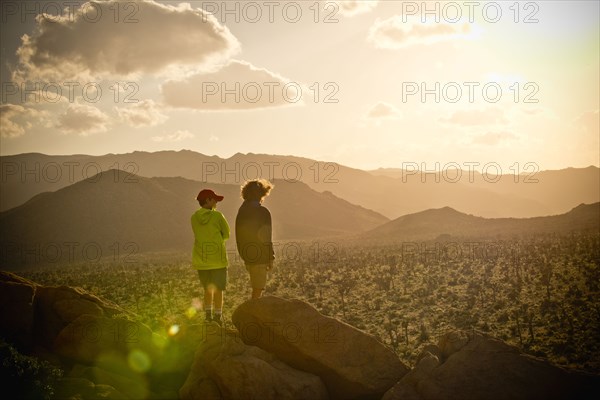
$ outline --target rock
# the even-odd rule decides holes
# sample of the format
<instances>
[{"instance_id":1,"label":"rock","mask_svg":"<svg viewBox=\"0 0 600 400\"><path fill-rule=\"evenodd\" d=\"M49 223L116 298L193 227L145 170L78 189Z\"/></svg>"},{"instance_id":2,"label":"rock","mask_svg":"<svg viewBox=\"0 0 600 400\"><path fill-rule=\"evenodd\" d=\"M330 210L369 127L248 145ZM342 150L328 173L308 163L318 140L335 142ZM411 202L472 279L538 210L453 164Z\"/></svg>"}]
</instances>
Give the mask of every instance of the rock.
<instances>
[{"instance_id":1,"label":"rock","mask_svg":"<svg viewBox=\"0 0 600 400\"><path fill-rule=\"evenodd\" d=\"M53 308L56 314L62 321L71 322L81 315L86 314L94 316L103 316L103 310L96 303L82 299L65 299L56 301L53 305Z\"/></svg>"},{"instance_id":2,"label":"rock","mask_svg":"<svg viewBox=\"0 0 600 400\"><path fill-rule=\"evenodd\" d=\"M27 283L2 279L0 282L0 335L20 348L25 350L31 348L33 344L34 308L33 301L36 290L35 285Z\"/></svg>"},{"instance_id":3,"label":"rock","mask_svg":"<svg viewBox=\"0 0 600 400\"><path fill-rule=\"evenodd\" d=\"M9 282L22 284L34 286L38 286L33 282L27 279L10 272L0 270L0 282Z\"/></svg>"},{"instance_id":4,"label":"rock","mask_svg":"<svg viewBox=\"0 0 600 400\"><path fill-rule=\"evenodd\" d=\"M123 318L107 318L84 314L73 321L60 332L54 342L52 348L53 352L62 357L73 361L92 364L97 361L101 355L115 353L128 357L132 351L141 352L148 362L158 359L160 351L154 344L152 331L141 323Z\"/></svg>"},{"instance_id":5,"label":"rock","mask_svg":"<svg viewBox=\"0 0 600 400\"><path fill-rule=\"evenodd\" d=\"M427 356L432 355L434 356L441 362L443 359L442 353L439 347L436 345L429 344L424 347L422 351L417 357L416 360L417 365L421 359Z\"/></svg>"},{"instance_id":6,"label":"rock","mask_svg":"<svg viewBox=\"0 0 600 400\"><path fill-rule=\"evenodd\" d=\"M86 292L82 289L63 286L59 287L50 287L38 286L36 291L35 302L35 323L36 341L47 348L51 348L54 341L58 334L70 323L82 315L90 315L110 317L119 314L127 314L123 309L105 300L101 299Z\"/></svg>"},{"instance_id":7,"label":"rock","mask_svg":"<svg viewBox=\"0 0 600 400\"><path fill-rule=\"evenodd\" d=\"M98 384L95 385L94 397L91 398L101 400L103 399L112 400L122 400L127 398L127 397L110 385Z\"/></svg>"},{"instance_id":8,"label":"rock","mask_svg":"<svg viewBox=\"0 0 600 400\"><path fill-rule=\"evenodd\" d=\"M440 361L438 357L430 353L428 353L422 357L417 364L415 368L419 374L429 374L432 370L440 365Z\"/></svg>"},{"instance_id":9,"label":"rock","mask_svg":"<svg viewBox=\"0 0 600 400\"><path fill-rule=\"evenodd\" d=\"M206 331L206 338L197 350L194 363L187 379L179 394L182 399L297 399L317 400L328 398L327 389L319 377L305 372L293 369L279 360L274 356L257 347L244 344L235 334L224 329L207 326Z\"/></svg>"},{"instance_id":10,"label":"rock","mask_svg":"<svg viewBox=\"0 0 600 400\"><path fill-rule=\"evenodd\" d=\"M443 360L447 359L450 355L458 351L466 345L469 341L469 337L466 332L460 331L450 331L442 336L439 340L437 346L440 350L442 355Z\"/></svg>"},{"instance_id":11,"label":"rock","mask_svg":"<svg viewBox=\"0 0 600 400\"><path fill-rule=\"evenodd\" d=\"M144 399L148 398L150 391L148 387L148 383L143 375L139 374L133 374L122 361L117 358L110 359L111 365L107 366L114 371L110 371L96 366L88 366L76 364L70 372L68 379L78 382L89 381L95 383L95 387L94 391L98 393L98 386L104 385L114 390L106 389L101 390L111 393L114 391L121 393L121 398L140 399ZM102 366L106 366L106 362L104 362Z\"/></svg>"},{"instance_id":12,"label":"rock","mask_svg":"<svg viewBox=\"0 0 600 400\"><path fill-rule=\"evenodd\" d=\"M246 344L257 346L275 355L292 367L318 375L326 385L331 398L356 399L378 399L408 372L408 368L402 363L394 353L379 342L374 337L336 319L324 316L309 304L298 300L287 300L272 296L267 296L262 298L245 302L235 310L232 319L239 332L241 338Z\"/></svg>"},{"instance_id":13,"label":"rock","mask_svg":"<svg viewBox=\"0 0 600 400\"><path fill-rule=\"evenodd\" d=\"M383 400L408 399L454 399L458 398L479 399L531 399L598 398L600 394L600 377L568 371L531 356L520 353L518 349L501 341L478 333L470 334L463 332L452 332L443 336L440 341L440 345L447 358L441 363L436 362L434 354L425 355L413 370L384 395Z\"/></svg>"},{"instance_id":14,"label":"rock","mask_svg":"<svg viewBox=\"0 0 600 400\"><path fill-rule=\"evenodd\" d=\"M75 378L67 377L61 379L57 384L55 395L56 399L64 399L79 398L88 399L95 396L95 384L88 379L82 378Z\"/></svg>"}]
</instances>

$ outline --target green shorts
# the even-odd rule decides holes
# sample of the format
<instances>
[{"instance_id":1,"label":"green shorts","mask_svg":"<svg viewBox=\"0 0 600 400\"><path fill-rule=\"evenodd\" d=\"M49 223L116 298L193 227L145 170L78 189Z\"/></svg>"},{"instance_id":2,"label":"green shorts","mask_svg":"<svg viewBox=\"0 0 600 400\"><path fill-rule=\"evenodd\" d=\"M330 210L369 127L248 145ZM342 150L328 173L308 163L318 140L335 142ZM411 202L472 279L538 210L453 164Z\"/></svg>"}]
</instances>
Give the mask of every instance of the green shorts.
<instances>
[{"instance_id":1,"label":"green shorts","mask_svg":"<svg viewBox=\"0 0 600 400\"><path fill-rule=\"evenodd\" d=\"M252 265L246 265L246 268L249 273L250 277L251 285L253 289L264 289L266 285L268 264L256 264Z\"/></svg>"},{"instance_id":2,"label":"green shorts","mask_svg":"<svg viewBox=\"0 0 600 400\"><path fill-rule=\"evenodd\" d=\"M201 282L203 286L204 290L208 290L212 286L219 290L224 291L226 287L227 281L227 268L221 268L217 269L203 270L198 270L198 274Z\"/></svg>"}]
</instances>

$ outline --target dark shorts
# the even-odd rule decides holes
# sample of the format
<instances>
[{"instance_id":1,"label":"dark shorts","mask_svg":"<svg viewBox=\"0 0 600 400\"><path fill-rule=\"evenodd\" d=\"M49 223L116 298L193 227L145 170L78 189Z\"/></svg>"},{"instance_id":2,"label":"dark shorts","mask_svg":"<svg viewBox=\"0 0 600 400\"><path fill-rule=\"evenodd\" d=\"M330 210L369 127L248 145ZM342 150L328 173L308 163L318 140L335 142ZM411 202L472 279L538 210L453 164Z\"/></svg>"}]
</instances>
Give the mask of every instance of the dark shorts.
<instances>
[{"instance_id":1,"label":"dark shorts","mask_svg":"<svg viewBox=\"0 0 600 400\"><path fill-rule=\"evenodd\" d=\"M212 286L219 290L224 291L226 287L227 281L227 268L218 268L220 269L202 270L198 270L198 274L201 282L203 286L204 290L208 290Z\"/></svg>"}]
</instances>

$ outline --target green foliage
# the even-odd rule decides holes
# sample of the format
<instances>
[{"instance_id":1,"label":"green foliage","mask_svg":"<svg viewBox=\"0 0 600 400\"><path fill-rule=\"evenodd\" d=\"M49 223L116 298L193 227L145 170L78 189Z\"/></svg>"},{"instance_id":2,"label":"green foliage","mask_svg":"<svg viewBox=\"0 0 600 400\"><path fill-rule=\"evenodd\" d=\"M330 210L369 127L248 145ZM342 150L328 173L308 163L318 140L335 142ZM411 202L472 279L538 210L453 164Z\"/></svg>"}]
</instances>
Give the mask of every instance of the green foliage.
<instances>
[{"instance_id":1,"label":"green foliage","mask_svg":"<svg viewBox=\"0 0 600 400\"><path fill-rule=\"evenodd\" d=\"M41 399L48 400L53 398L56 383L62 377L63 371L55 367L46 361L41 361L36 358L21 354L11 345L0 339L0 385L4 394L10 394L9 398L30 399Z\"/></svg>"}]
</instances>

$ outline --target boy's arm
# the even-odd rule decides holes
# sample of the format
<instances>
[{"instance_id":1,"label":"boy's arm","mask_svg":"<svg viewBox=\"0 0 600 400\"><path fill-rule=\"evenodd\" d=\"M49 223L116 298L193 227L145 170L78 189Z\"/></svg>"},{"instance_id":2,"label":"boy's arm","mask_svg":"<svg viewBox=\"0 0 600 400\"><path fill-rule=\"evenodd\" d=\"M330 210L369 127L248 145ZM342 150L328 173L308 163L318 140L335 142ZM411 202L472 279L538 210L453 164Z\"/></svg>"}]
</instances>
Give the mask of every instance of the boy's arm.
<instances>
[{"instance_id":1,"label":"boy's arm","mask_svg":"<svg viewBox=\"0 0 600 400\"><path fill-rule=\"evenodd\" d=\"M222 236L224 240L227 240L230 236L230 228L227 221L222 213L220 213L221 217L220 219L221 231Z\"/></svg>"},{"instance_id":2,"label":"boy's arm","mask_svg":"<svg viewBox=\"0 0 600 400\"><path fill-rule=\"evenodd\" d=\"M274 258L274 253L272 239L272 222L271 215L269 211L270 210L265 209L266 213L265 214L265 234L267 241L268 250L270 255L271 265Z\"/></svg>"}]
</instances>

